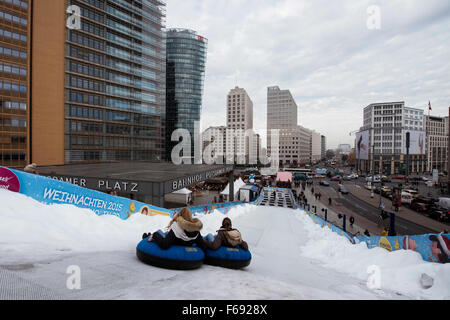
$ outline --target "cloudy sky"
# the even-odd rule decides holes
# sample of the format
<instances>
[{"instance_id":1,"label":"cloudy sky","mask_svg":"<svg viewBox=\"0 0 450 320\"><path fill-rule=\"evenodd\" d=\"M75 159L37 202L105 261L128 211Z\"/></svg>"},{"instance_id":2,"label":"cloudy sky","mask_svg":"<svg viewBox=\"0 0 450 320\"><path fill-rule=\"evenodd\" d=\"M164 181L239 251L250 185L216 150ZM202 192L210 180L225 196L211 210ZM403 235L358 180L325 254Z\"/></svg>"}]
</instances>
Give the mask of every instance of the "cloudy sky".
<instances>
[{"instance_id":1,"label":"cloudy sky","mask_svg":"<svg viewBox=\"0 0 450 320\"><path fill-rule=\"evenodd\" d=\"M327 148L334 148L341 143L353 143L354 137L348 134L362 126L362 109L372 102L405 101L407 106L421 108L426 111L429 99L432 106L431 115L447 116L450 102L450 1L446 0L357 0L330 1L326 0L167 0L167 27L187 28L195 30L208 39L209 43L202 118L202 128L226 124L226 94L236 86L245 88L254 103L254 128L263 135L266 127L267 87L277 85L282 89L290 89L299 107L299 124L327 136ZM373 6L379 9L379 21L377 12L373 10Z\"/></svg>"}]
</instances>

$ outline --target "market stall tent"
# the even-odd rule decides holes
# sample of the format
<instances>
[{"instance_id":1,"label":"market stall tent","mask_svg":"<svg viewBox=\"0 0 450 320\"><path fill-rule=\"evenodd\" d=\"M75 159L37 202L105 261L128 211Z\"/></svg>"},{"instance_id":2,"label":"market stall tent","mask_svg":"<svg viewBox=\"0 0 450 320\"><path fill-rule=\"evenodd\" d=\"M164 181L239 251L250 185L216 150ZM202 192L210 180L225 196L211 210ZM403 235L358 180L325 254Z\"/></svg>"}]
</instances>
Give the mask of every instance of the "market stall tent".
<instances>
[{"instance_id":1,"label":"market stall tent","mask_svg":"<svg viewBox=\"0 0 450 320\"><path fill-rule=\"evenodd\" d=\"M247 184L240 178L234 182L234 200L238 200L237 199L239 193L239 189L245 185ZM230 193L229 183L221 193L222 196L223 194L224 200L225 201L229 201L229 191Z\"/></svg>"},{"instance_id":2,"label":"market stall tent","mask_svg":"<svg viewBox=\"0 0 450 320\"><path fill-rule=\"evenodd\" d=\"M179 190L172 193L168 194L165 195L165 201L171 202L174 203L180 203L187 204L191 201L192 197L192 191L191 191L186 188Z\"/></svg>"}]
</instances>

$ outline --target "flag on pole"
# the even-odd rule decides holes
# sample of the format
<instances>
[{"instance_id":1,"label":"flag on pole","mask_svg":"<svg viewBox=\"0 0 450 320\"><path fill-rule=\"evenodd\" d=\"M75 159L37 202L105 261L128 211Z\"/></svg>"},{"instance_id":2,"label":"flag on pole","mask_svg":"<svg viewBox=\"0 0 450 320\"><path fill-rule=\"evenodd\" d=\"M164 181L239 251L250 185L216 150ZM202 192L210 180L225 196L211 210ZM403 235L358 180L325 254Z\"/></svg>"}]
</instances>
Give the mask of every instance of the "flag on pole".
<instances>
[{"instance_id":1,"label":"flag on pole","mask_svg":"<svg viewBox=\"0 0 450 320\"><path fill-rule=\"evenodd\" d=\"M430 101L429 100L428 106L429 108L427 109L431 111L432 110Z\"/></svg>"}]
</instances>

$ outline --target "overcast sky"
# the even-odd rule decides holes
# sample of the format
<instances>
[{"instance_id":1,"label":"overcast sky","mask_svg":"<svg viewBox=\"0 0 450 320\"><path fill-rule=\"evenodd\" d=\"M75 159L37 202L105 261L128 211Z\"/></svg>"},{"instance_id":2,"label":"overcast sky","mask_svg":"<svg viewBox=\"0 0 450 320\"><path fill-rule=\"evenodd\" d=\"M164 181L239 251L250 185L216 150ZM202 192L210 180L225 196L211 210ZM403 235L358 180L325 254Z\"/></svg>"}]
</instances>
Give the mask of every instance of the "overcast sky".
<instances>
[{"instance_id":1,"label":"overcast sky","mask_svg":"<svg viewBox=\"0 0 450 320\"><path fill-rule=\"evenodd\" d=\"M334 148L341 143L353 143L355 137L348 134L362 126L363 108L373 102L405 101L406 106L421 108L426 112L429 99L432 107L431 115L447 116L450 102L450 0L329 1L324 0L167 0L167 27L187 28L195 30L209 41L202 115L202 128L226 124L226 94L236 86L245 88L254 104L254 128L265 136L267 101L267 87L277 85L282 89L289 89L299 107L299 124L310 129L314 129L327 137L327 148ZM367 9L374 5L380 9L380 28L377 30L377 12Z\"/></svg>"}]
</instances>

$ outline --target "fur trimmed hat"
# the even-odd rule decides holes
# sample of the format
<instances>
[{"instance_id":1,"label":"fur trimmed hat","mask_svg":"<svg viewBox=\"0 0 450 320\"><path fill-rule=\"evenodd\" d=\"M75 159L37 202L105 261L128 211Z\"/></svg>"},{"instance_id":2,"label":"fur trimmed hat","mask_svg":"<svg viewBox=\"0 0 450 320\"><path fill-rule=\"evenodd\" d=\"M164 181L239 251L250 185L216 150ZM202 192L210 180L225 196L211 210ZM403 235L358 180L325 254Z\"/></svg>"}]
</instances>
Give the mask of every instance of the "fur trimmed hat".
<instances>
[{"instance_id":1,"label":"fur trimmed hat","mask_svg":"<svg viewBox=\"0 0 450 320\"><path fill-rule=\"evenodd\" d=\"M450 239L445 236L441 235L443 234L441 232L438 236L437 234L437 239L440 244L442 248L442 249L449 258L450 256Z\"/></svg>"}]
</instances>

